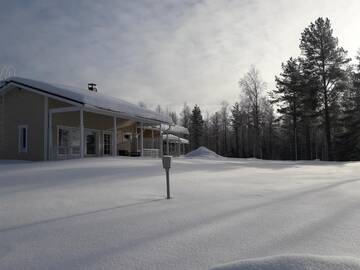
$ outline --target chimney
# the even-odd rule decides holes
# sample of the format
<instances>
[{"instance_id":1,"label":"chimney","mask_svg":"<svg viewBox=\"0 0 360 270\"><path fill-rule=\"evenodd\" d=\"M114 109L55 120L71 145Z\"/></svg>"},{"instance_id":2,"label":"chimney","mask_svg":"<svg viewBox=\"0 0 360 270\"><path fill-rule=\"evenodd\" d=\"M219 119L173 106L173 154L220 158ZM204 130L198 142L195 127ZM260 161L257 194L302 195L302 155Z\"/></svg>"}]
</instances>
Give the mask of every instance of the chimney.
<instances>
[{"instance_id":1,"label":"chimney","mask_svg":"<svg viewBox=\"0 0 360 270\"><path fill-rule=\"evenodd\" d=\"M90 91L97 92L97 85L94 83L88 83L88 90Z\"/></svg>"}]
</instances>

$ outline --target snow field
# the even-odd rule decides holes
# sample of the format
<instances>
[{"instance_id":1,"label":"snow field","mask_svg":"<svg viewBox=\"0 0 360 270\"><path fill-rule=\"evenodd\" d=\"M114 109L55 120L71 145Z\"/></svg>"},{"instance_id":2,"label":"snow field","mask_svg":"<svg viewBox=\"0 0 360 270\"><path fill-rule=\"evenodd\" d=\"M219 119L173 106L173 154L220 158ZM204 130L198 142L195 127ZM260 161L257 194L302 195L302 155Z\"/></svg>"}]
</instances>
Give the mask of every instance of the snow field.
<instances>
[{"instance_id":1,"label":"snow field","mask_svg":"<svg viewBox=\"0 0 360 270\"><path fill-rule=\"evenodd\" d=\"M0 165L0 269L196 269L207 269L230 262L247 259L285 254L305 254L360 257L360 177L360 163L292 162L226 159L219 160L174 158L171 173L171 190L173 199L165 200L165 177L160 160L136 158L91 158L82 160L10 164Z\"/></svg>"}]
</instances>

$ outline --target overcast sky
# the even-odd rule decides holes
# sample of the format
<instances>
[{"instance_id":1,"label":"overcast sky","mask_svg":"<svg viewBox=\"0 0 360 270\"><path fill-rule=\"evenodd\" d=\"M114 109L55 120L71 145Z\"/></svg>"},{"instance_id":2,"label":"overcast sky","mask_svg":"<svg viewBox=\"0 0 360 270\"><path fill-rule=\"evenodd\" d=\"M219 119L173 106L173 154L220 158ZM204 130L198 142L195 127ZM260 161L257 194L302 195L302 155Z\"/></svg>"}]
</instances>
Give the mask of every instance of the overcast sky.
<instances>
[{"instance_id":1,"label":"overcast sky","mask_svg":"<svg viewBox=\"0 0 360 270\"><path fill-rule=\"evenodd\" d=\"M48 1L3 1L0 10L0 67L11 65L16 68L16 75L46 81L84 87L91 81L98 83L99 91L137 103L141 101L153 107L157 104L179 111L185 101L191 104L197 103L205 110L211 111L216 110L223 99L233 104L239 97L238 81L251 65L255 65L270 88L274 87L274 76L279 73L281 63L291 56L299 56L299 40L302 30L319 16L330 18L336 36L352 58L360 46L360 0L354 0L290 0L206 0L202 1L182 0L174 1L168 0Z\"/></svg>"}]
</instances>

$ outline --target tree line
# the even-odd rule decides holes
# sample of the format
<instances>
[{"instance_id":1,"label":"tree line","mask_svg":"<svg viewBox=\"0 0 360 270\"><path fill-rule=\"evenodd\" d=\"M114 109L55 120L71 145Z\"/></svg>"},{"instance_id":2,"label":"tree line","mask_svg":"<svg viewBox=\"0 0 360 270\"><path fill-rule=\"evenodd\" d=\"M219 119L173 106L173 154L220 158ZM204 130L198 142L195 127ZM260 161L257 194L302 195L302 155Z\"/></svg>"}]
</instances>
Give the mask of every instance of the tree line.
<instances>
[{"instance_id":1,"label":"tree line","mask_svg":"<svg viewBox=\"0 0 360 270\"><path fill-rule=\"evenodd\" d=\"M185 103L179 118L174 111L170 114L175 122L190 129L190 150L203 145L223 156L249 158L303 160L360 160L360 51L354 62L349 58L346 50L339 46L338 40L334 35L329 18L319 18L311 24L301 34L299 47L300 51L299 56L289 58L281 67L281 73L275 77L275 89L268 89L256 67L252 67L239 81L240 96L239 100L230 105L226 101L222 102L219 110L211 114L203 114L199 106L195 105L192 109Z\"/></svg>"}]
</instances>

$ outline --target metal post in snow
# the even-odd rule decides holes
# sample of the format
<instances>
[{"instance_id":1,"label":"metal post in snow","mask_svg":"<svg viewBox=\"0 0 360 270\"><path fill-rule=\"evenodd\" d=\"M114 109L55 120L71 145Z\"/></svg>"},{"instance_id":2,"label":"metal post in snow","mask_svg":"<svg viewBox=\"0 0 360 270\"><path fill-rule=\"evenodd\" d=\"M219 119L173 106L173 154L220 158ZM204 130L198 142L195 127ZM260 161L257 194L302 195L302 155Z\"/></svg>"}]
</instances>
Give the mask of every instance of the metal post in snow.
<instances>
[{"instance_id":1,"label":"metal post in snow","mask_svg":"<svg viewBox=\"0 0 360 270\"><path fill-rule=\"evenodd\" d=\"M163 156L162 163L163 161L163 168L165 169L166 173L166 183L167 195L166 199L170 199L170 186L169 171L171 167L171 156Z\"/></svg>"}]
</instances>

